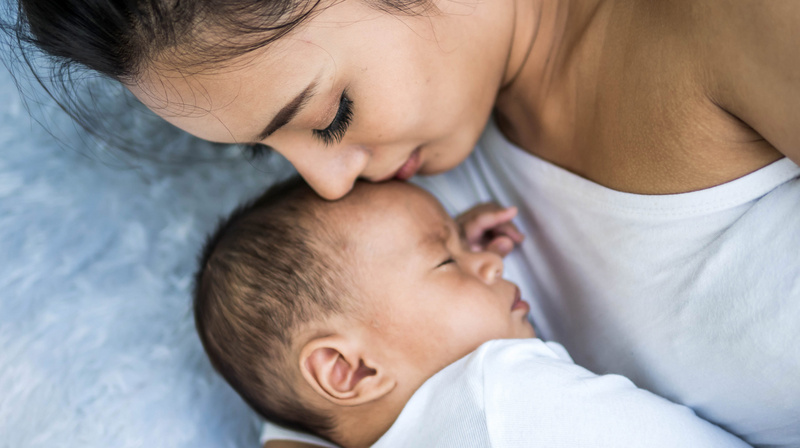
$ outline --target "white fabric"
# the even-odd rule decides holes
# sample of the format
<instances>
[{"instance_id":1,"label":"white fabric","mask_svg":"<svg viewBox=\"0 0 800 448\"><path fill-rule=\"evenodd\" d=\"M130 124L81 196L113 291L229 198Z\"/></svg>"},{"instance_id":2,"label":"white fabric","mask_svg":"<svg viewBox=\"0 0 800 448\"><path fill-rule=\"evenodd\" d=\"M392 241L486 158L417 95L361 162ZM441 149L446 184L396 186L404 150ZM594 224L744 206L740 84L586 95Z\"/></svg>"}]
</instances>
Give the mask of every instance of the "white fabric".
<instances>
[{"instance_id":1,"label":"white fabric","mask_svg":"<svg viewBox=\"0 0 800 448\"><path fill-rule=\"evenodd\" d=\"M528 235L521 248L506 258L505 276L517 283L531 306L531 316L540 336L564 344L578 364L598 373L618 373L632 379L637 385L692 408L700 415L757 445L800 448L800 168L786 158L733 182L698 192L659 196L634 195L610 190L568 172L512 146L490 122L476 150L463 164L445 174L416 181L435 193L453 215L481 202L491 200L521 208L516 224Z\"/></svg>"},{"instance_id":2,"label":"white fabric","mask_svg":"<svg viewBox=\"0 0 800 448\"><path fill-rule=\"evenodd\" d=\"M558 344L545 343L538 339L502 340L488 342L471 354L444 369L425 383L410 400L392 427L373 447L480 448L488 447L519 448L543 447L552 448L570 448L581 447L604 448L747 447L745 443L715 426L699 418L688 408L674 404L634 386L629 380L617 375L598 376L574 364Z\"/></svg>"}]
</instances>

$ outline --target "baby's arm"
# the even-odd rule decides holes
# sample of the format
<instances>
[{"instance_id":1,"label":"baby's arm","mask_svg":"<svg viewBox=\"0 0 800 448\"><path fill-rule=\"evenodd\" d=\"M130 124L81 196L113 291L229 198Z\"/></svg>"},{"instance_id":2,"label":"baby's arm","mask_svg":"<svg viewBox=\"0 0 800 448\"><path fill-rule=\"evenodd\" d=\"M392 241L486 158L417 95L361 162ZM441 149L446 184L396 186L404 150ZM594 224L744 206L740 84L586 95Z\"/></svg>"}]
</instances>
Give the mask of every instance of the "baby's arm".
<instances>
[{"instance_id":1,"label":"baby's arm","mask_svg":"<svg viewBox=\"0 0 800 448\"><path fill-rule=\"evenodd\" d=\"M597 375L573 363L561 346L533 339L522 341L493 341L481 348L487 353L483 359L485 408L487 423L493 445L507 448L545 446L552 448L588 446L599 448L748 447L746 443L696 415L690 408L676 404L637 387L627 378L617 375Z\"/></svg>"}]
</instances>

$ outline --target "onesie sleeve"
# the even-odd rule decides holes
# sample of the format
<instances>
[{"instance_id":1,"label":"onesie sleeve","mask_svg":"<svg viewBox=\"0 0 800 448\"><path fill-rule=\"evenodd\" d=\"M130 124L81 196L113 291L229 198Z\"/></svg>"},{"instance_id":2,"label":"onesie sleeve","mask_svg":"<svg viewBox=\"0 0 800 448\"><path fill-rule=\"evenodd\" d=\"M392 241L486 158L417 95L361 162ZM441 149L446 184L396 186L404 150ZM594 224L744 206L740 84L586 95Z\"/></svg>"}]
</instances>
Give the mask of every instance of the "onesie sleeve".
<instances>
[{"instance_id":1,"label":"onesie sleeve","mask_svg":"<svg viewBox=\"0 0 800 448\"><path fill-rule=\"evenodd\" d=\"M324 440L309 434L304 433L287 429L267 421L263 424L260 440L261 447L268 441L273 440L283 440L307 443L317 445L326 448L337 448L336 446Z\"/></svg>"},{"instance_id":2,"label":"onesie sleeve","mask_svg":"<svg viewBox=\"0 0 800 448\"><path fill-rule=\"evenodd\" d=\"M569 447L590 446L594 448L612 448L737 447L749 446L739 439L716 426L698 417L690 408L676 404L637 387L627 378L617 375L597 375L573 363L559 345L535 339L494 341L485 346L486 353L483 359L485 406L487 425L492 446L508 448L523 447Z\"/></svg>"}]
</instances>

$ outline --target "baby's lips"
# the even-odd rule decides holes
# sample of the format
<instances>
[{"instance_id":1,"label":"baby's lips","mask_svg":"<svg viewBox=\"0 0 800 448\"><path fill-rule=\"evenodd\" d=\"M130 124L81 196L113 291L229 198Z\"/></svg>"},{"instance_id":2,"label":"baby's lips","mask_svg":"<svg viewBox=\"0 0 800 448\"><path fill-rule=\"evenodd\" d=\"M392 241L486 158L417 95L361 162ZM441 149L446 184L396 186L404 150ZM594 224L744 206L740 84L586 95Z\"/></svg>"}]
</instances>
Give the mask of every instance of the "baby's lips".
<instances>
[{"instance_id":1,"label":"baby's lips","mask_svg":"<svg viewBox=\"0 0 800 448\"><path fill-rule=\"evenodd\" d=\"M526 315L530 309L530 305L525 301L521 299L521 293L518 287L515 284L515 298L513 304L512 302L511 311L524 310Z\"/></svg>"}]
</instances>

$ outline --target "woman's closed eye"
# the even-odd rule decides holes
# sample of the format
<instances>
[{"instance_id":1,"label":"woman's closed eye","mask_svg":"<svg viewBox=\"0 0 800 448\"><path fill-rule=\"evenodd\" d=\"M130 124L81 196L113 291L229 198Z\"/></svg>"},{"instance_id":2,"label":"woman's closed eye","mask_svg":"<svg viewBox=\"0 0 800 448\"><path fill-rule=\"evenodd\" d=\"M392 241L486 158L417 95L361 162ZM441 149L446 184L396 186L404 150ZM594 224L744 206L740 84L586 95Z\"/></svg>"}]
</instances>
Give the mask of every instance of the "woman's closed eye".
<instances>
[{"instance_id":1,"label":"woman's closed eye","mask_svg":"<svg viewBox=\"0 0 800 448\"><path fill-rule=\"evenodd\" d=\"M346 89L341 95L338 109L331 123L324 129L321 130L313 129L313 135L323 142L327 146L341 142L353 117L353 102L349 98Z\"/></svg>"}]
</instances>

